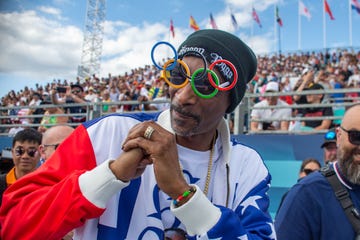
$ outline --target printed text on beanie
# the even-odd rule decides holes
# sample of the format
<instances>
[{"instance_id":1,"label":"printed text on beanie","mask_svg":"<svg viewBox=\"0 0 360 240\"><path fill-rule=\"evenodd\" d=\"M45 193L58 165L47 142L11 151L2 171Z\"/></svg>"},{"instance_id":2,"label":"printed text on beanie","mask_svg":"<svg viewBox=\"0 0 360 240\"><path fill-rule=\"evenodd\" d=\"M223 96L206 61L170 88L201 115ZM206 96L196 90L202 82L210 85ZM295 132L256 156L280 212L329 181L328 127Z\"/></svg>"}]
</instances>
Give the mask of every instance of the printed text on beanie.
<instances>
[{"instance_id":1,"label":"printed text on beanie","mask_svg":"<svg viewBox=\"0 0 360 240\"><path fill-rule=\"evenodd\" d=\"M210 63L220 59L225 59L231 62L236 67L238 74L238 81L234 88L230 90L231 103L226 112L231 113L241 101L246 91L246 84L252 79L256 72L257 64L256 56L250 48L246 44L233 34L224 31L213 29L206 29L197 31L190 35L181 45L178 50L179 57L180 57L190 51L195 51L205 56L206 60ZM217 68L225 80L232 81L233 73L230 68L230 67L223 63L216 66Z\"/></svg>"}]
</instances>

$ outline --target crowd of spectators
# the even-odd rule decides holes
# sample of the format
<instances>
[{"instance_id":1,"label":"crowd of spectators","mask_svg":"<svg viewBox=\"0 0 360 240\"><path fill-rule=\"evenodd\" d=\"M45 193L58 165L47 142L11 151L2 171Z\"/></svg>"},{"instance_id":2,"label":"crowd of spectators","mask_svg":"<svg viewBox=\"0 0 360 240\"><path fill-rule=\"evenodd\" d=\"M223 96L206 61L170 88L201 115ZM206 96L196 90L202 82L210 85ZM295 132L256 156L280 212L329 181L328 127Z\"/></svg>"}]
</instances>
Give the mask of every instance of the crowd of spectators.
<instances>
[{"instance_id":1,"label":"crowd of spectators","mask_svg":"<svg viewBox=\"0 0 360 240\"><path fill-rule=\"evenodd\" d=\"M105 113L141 110L164 110L170 106L164 102L168 97L168 85L161 78L161 71L152 65L146 65L118 75L109 74L105 77L93 76L82 80L78 79L72 80L53 80L44 86L37 84L34 89L27 86L17 92L13 90L1 98L1 105L9 110L0 112L2 116L9 116L9 118L2 118L1 124L17 123L22 124L49 122L56 123L56 119L50 117L51 113L83 113L87 109L83 107L71 108L59 108L47 109L46 114L44 109L31 107L46 104L80 103L103 102L101 111ZM301 91L308 88L311 84L318 83L326 90L331 89L354 88L355 92L335 94L324 96L325 100L330 100L339 102L352 100L357 101L359 97L360 77L359 71L360 67L360 52L352 52L342 49L331 54L319 52L258 56L258 68L257 73L249 85L248 91L252 93L262 93L266 91L266 85L270 82L277 82L279 86L279 92ZM298 100L293 96L281 96L280 99L289 104L302 103L307 100L305 96ZM86 120L80 116L76 119L72 117L60 121L79 122ZM105 104L120 101L138 101L138 104ZM27 118L26 115L45 114L44 118ZM158 104L147 104L149 100L154 101L160 100ZM254 104L264 99L259 98L253 100ZM0 132L9 131L9 128L2 128ZM23 108L12 108L15 106L23 106ZM39 126L39 130L43 131L44 127Z\"/></svg>"},{"instance_id":2,"label":"crowd of spectators","mask_svg":"<svg viewBox=\"0 0 360 240\"><path fill-rule=\"evenodd\" d=\"M342 50L331 54L319 52L296 54L291 54L284 56L259 57L257 74L251 82L249 91L252 93L261 93L259 98L251 98L253 106L270 106L267 110L252 109L250 123L251 131L274 130L284 130L284 126L288 126L287 131L302 131L323 130L332 128L340 124L339 120L332 120L328 118L341 118L346 108L334 105L346 102L355 102L359 101L360 77L359 71L360 67L360 52L351 52L347 50ZM289 120L286 125L284 119L288 118L289 113L285 114L284 108L271 108L271 106L277 107L287 105L292 111L292 117L300 117L304 120ZM283 117L277 119L281 124L269 121L257 124L254 120L258 121L262 118L273 118L279 116ZM276 99L270 95L267 97L260 97L268 92L280 92L280 98ZM272 91L268 91L269 85L273 82L279 83L279 89L273 88ZM336 90L345 89L344 93L331 93L327 90ZM308 93L304 95L297 95L293 93ZM334 107L325 106L325 104L333 104ZM298 105L308 105L301 108L297 108ZM283 94L289 91L289 95ZM314 93L314 91L320 92L324 93ZM313 119L319 117L324 119Z\"/></svg>"}]
</instances>

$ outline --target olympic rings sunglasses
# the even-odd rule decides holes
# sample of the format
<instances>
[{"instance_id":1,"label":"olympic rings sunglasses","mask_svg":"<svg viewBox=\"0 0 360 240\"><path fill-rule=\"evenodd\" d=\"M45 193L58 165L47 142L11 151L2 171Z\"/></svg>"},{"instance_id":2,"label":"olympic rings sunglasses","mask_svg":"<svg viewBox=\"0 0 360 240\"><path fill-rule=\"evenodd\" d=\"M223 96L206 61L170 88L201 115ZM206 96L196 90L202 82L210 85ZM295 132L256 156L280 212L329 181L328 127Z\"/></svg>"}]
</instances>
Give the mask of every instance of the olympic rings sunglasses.
<instances>
[{"instance_id":1,"label":"olympic rings sunglasses","mask_svg":"<svg viewBox=\"0 0 360 240\"><path fill-rule=\"evenodd\" d=\"M354 130L348 130L343 127L340 125L339 127L348 134L348 139L351 144L356 145L360 145L360 131Z\"/></svg>"},{"instance_id":2,"label":"olympic rings sunglasses","mask_svg":"<svg viewBox=\"0 0 360 240\"><path fill-rule=\"evenodd\" d=\"M234 65L229 61L224 59L220 59L215 61L208 67L205 57L201 54L195 51L189 51L182 55L180 60L178 57L177 53L175 49L170 43L164 42L159 42L155 44L151 52L152 61L157 68L161 70L161 78L165 80L171 87L176 88L180 88L185 87L188 82L190 82L192 89L197 96L204 98L211 98L215 96L219 91L226 91L232 89L235 85L237 81L238 77L237 71ZM171 59L166 62L163 67L159 66L154 59L154 48L161 44L165 44L171 47L175 55L174 59ZM228 65L233 73L233 80L231 83L225 82L221 84L217 75L213 70L213 68L218 65L219 65L220 69L224 65ZM204 67L197 69L191 76L189 68L186 63L182 60L185 56L190 54L199 57L202 59Z\"/></svg>"},{"instance_id":3,"label":"olympic rings sunglasses","mask_svg":"<svg viewBox=\"0 0 360 240\"><path fill-rule=\"evenodd\" d=\"M26 151L27 153L30 157L34 157L37 151L38 150L33 148L29 149L25 150L25 149L21 147L18 147L14 149L15 155L18 156L22 156Z\"/></svg>"}]
</instances>

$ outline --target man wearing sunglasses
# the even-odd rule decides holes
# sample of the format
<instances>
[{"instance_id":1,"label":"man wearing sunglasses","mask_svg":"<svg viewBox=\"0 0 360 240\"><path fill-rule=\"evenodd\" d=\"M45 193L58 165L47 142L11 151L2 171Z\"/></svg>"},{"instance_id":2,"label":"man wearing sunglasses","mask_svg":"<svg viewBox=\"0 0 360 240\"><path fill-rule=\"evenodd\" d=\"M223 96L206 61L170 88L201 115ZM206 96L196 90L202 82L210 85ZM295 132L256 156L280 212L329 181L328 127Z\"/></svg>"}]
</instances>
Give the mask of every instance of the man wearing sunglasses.
<instances>
[{"instance_id":1,"label":"man wearing sunglasses","mask_svg":"<svg viewBox=\"0 0 360 240\"><path fill-rule=\"evenodd\" d=\"M301 179L306 176L313 172L317 171L321 168L321 164L320 163L317 159L313 158L306 158L302 163L300 167L299 175L299 179Z\"/></svg>"},{"instance_id":2,"label":"man wearing sunglasses","mask_svg":"<svg viewBox=\"0 0 360 240\"><path fill-rule=\"evenodd\" d=\"M88 102L85 98L84 93L83 87L79 84L71 84L73 85L64 87L65 91L65 98L61 99L59 97L59 88L54 88L51 92L51 99L52 103L56 105L61 104L82 104ZM68 113L72 114L81 113L86 113L86 106L71 106L64 108L64 109L66 113ZM70 122L76 123L83 122L87 119L84 115L80 115L78 116L71 116L70 118Z\"/></svg>"},{"instance_id":3,"label":"man wearing sunglasses","mask_svg":"<svg viewBox=\"0 0 360 240\"><path fill-rule=\"evenodd\" d=\"M40 158L40 155L37 150L40 144L41 144L42 134L32 128L28 128L18 132L13 138L12 145L12 156L14 167L6 174L0 176L1 181L0 198L0 206L2 201L2 196L5 189L11 185L16 181L26 175L36 170L36 168Z\"/></svg>"},{"instance_id":4,"label":"man wearing sunglasses","mask_svg":"<svg viewBox=\"0 0 360 240\"><path fill-rule=\"evenodd\" d=\"M40 146L39 147L39 151L41 155L41 159L42 161L46 161L55 151L62 141L66 139L74 130L75 129L71 127L66 125L60 125L58 126L54 126L48 129L43 133L42 142Z\"/></svg>"},{"instance_id":5,"label":"man wearing sunglasses","mask_svg":"<svg viewBox=\"0 0 360 240\"><path fill-rule=\"evenodd\" d=\"M42 167L33 175L13 185L10 192L4 195L4 202L0 211L1 239L58 239L75 227L74 239L132 239L155 240L182 236L191 239L276 239L273 223L268 211L269 203L268 193L271 177L259 154L254 150L230 138L228 123L224 118L224 114L233 112L244 96L247 84L255 74L257 66L256 56L248 46L233 34L221 30L207 29L194 32L178 47L179 60L186 69L185 73L191 80L175 68L169 77L172 85L182 80L181 87L171 86L169 90L171 102L170 109L159 113L133 113L125 115L109 115L83 124L75 129L74 133L64 141ZM216 93L209 81L208 71L217 78L222 90ZM211 69L210 64L221 59L231 62L237 72L238 77L228 64L220 62ZM232 89L224 91L234 80L238 80ZM37 201L35 206L29 205L29 201ZM28 228L34 221L37 227ZM19 219L25 212L28 217ZM190 76L197 71L196 77Z\"/></svg>"},{"instance_id":6,"label":"man wearing sunglasses","mask_svg":"<svg viewBox=\"0 0 360 240\"><path fill-rule=\"evenodd\" d=\"M345 205L351 212L355 218L359 218L360 206L360 107L360 103L349 107L343 118L342 123L336 130L337 146L337 161L330 164L329 168L333 170L334 176L339 180L339 184L345 188L343 192L335 194L333 189L328 180L321 172L314 172L295 185L289 192L282 205L275 220L275 224L278 240L287 239L297 240L304 239L359 239L342 206L337 196L344 198L348 192L350 198ZM354 206L351 207L351 200Z\"/></svg>"}]
</instances>

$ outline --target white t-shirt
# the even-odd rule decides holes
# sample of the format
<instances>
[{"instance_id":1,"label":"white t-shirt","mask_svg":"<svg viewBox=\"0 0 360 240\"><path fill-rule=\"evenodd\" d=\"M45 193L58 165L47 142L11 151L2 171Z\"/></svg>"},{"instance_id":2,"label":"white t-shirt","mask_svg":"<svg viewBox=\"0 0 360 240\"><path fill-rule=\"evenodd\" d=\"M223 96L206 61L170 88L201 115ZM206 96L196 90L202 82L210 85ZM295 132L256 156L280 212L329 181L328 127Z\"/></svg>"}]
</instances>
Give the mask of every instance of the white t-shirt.
<instances>
[{"instance_id":1,"label":"white t-shirt","mask_svg":"<svg viewBox=\"0 0 360 240\"><path fill-rule=\"evenodd\" d=\"M278 131L280 128L280 124L281 120L286 119L291 117L291 109L290 107L286 108L272 108L274 109L268 108L262 108L256 109L256 107L268 107L269 105L267 100L264 100L260 102L255 104L251 113L251 118L254 119L263 120L264 118L264 121L262 122L258 122L258 129L261 130L263 129L263 123L264 122L270 122L265 119L271 118L275 118L279 120L277 121L272 121L272 126L274 126ZM287 103L279 99L278 98L276 106L289 106Z\"/></svg>"}]
</instances>

